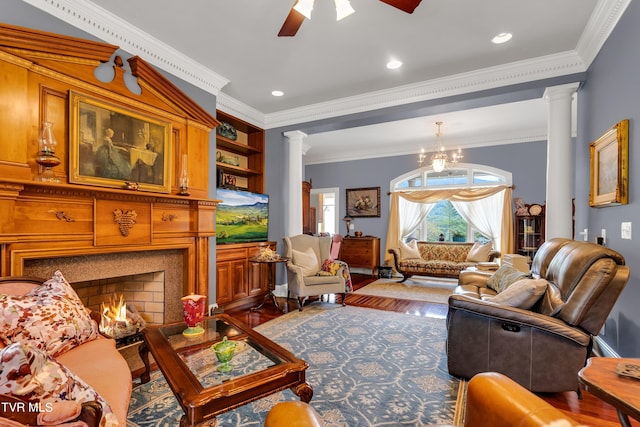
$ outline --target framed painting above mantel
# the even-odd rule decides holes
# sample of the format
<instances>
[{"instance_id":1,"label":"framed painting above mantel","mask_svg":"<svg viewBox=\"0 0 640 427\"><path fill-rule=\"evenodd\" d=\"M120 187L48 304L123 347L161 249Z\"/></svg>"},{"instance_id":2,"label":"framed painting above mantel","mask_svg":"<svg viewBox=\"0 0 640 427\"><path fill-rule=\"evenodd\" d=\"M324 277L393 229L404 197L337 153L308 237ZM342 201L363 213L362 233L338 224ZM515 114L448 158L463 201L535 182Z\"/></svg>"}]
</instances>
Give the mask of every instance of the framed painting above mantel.
<instances>
[{"instance_id":1,"label":"framed painting above mantel","mask_svg":"<svg viewBox=\"0 0 640 427\"><path fill-rule=\"evenodd\" d=\"M134 186L136 190L164 193L169 193L171 189L170 170L170 144L172 132L172 124L156 117L109 103L75 92L70 92L70 116L69 179L71 183L117 188L130 188Z\"/></svg>"}]
</instances>

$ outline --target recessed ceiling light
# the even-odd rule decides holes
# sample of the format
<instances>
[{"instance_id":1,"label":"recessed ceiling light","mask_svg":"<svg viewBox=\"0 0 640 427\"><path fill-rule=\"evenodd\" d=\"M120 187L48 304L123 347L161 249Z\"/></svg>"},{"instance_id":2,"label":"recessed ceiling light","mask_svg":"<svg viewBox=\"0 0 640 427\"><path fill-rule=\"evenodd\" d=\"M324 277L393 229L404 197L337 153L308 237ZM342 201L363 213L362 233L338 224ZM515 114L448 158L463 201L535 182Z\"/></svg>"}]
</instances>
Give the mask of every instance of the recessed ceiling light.
<instances>
[{"instance_id":1,"label":"recessed ceiling light","mask_svg":"<svg viewBox=\"0 0 640 427\"><path fill-rule=\"evenodd\" d=\"M390 60L386 65L387 68L390 69L396 69L400 68L403 64L401 61L397 60Z\"/></svg>"},{"instance_id":2,"label":"recessed ceiling light","mask_svg":"<svg viewBox=\"0 0 640 427\"><path fill-rule=\"evenodd\" d=\"M500 44L504 43L508 41L513 37L512 33L506 32L502 32L491 39L491 42L495 44Z\"/></svg>"},{"instance_id":3,"label":"recessed ceiling light","mask_svg":"<svg viewBox=\"0 0 640 427\"><path fill-rule=\"evenodd\" d=\"M284 95L284 92L283 92L279 90L275 90L271 92L272 95L276 97L280 97Z\"/></svg>"}]
</instances>

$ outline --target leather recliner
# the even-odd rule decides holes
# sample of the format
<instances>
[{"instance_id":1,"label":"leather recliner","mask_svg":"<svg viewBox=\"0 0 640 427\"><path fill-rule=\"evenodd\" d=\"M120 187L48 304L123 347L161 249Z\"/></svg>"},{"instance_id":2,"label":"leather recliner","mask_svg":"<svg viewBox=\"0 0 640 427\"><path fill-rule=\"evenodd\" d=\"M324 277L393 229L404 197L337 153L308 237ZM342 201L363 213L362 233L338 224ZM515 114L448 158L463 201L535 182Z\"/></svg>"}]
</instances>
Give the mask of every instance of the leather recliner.
<instances>
[{"instance_id":1,"label":"leather recliner","mask_svg":"<svg viewBox=\"0 0 640 427\"><path fill-rule=\"evenodd\" d=\"M482 295L487 295L486 281L490 275L474 272L462 272L458 287L449 300L446 347L449 373L462 378L470 378L479 373L493 371L503 373L531 391L538 392L551 392L579 390L577 373L584 366L593 346L593 336L598 334L629 278L629 270L622 255L611 249L591 243L555 238L544 243L534 257L531 270L534 277L544 278L549 282L548 293L553 287L563 302L556 314L550 315L540 313L541 301L528 310L497 304L482 299Z\"/></svg>"}]
</instances>

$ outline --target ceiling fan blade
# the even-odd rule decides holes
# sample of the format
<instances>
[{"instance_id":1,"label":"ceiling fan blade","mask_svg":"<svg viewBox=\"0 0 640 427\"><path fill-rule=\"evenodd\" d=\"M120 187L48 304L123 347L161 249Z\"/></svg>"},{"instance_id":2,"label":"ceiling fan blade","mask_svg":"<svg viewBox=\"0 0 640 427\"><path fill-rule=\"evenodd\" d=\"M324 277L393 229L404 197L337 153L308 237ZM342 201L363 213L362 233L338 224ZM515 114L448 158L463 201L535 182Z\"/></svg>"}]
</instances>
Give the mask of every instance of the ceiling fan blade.
<instances>
[{"instance_id":1,"label":"ceiling fan blade","mask_svg":"<svg viewBox=\"0 0 640 427\"><path fill-rule=\"evenodd\" d=\"M405 12L410 14L414 12L415 8L420 4L421 0L379 0L385 3L397 8Z\"/></svg>"},{"instance_id":2,"label":"ceiling fan blade","mask_svg":"<svg viewBox=\"0 0 640 427\"><path fill-rule=\"evenodd\" d=\"M289 13L282 26L278 34L279 37L295 36L300 27L305 19L304 15L292 8Z\"/></svg>"}]
</instances>

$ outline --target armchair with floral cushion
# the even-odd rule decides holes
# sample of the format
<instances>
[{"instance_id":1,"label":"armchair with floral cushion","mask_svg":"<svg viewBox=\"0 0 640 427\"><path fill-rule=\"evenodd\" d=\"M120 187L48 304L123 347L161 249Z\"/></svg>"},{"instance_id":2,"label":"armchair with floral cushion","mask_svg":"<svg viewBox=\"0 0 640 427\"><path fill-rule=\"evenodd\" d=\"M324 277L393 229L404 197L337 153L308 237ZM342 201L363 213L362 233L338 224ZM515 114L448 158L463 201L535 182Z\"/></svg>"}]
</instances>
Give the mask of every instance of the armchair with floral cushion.
<instances>
[{"instance_id":1,"label":"armchair with floral cushion","mask_svg":"<svg viewBox=\"0 0 640 427\"><path fill-rule=\"evenodd\" d=\"M74 291L60 272L56 272L51 279L45 281L37 278L13 277L0 277L0 426L67 426L71 427L116 426L125 426L132 385L131 373L125 360L116 349L114 340L105 338L99 334L97 325Z\"/></svg>"},{"instance_id":2,"label":"armchair with floral cushion","mask_svg":"<svg viewBox=\"0 0 640 427\"><path fill-rule=\"evenodd\" d=\"M334 293L342 295L342 304L344 305L346 292L351 290L351 280L346 263L330 258L330 249L332 241L331 236L313 236L303 234L284 238L284 256L290 260L286 263L288 284L288 297L292 294L298 299L300 312L305 300L310 296L315 296Z\"/></svg>"}]
</instances>

